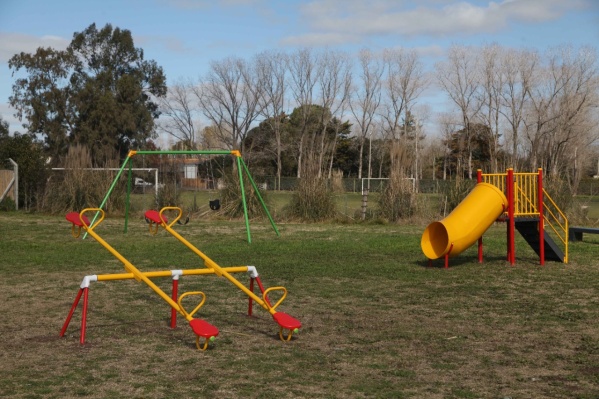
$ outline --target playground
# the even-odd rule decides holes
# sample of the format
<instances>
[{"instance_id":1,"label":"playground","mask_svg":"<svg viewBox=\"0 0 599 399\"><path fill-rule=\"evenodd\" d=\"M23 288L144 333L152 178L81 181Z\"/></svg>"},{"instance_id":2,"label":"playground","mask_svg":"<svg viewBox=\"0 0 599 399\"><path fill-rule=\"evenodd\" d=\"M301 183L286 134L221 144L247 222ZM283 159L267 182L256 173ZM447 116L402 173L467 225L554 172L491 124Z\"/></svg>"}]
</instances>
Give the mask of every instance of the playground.
<instances>
[{"instance_id":1,"label":"playground","mask_svg":"<svg viewBox=\"0 0 599 399\"><path fill-rule=\"evenodd\" d=\"M0 325L0 396L20 398L59 398L70 397L115 398L211 397L218 398L302 398L306 397L355 398L454 398L509 397L594 398L599 386L599 305L596 293L599 279L599 235L584 235L584 241L571 243L569 263L549 261L539 266L539 257L520 235L516 235L517 258L515 267L506 262L506 224L494 224L485 233L485 262L479 265L476 244L452 258L447 270L439 260L430 267L419 246L425 225L278 223L281 236L275 236L268 221L252 222L252 245L247 245L243 221L195 220L174 229L221 265L255 265L266 287L285 286L289 294L281 308L301 321L303 326L290 342L282 342L270 314L258 308L247 318L247 295L216 276L183 276L179 282L180 292L203 291L207 299L198 316L219 327L217 341L205 351L197 351L193 333L181 315L176 329L170 328L171 310L154 292L135 280L95 282L90 291L86 343L80 345L80 312L76 312L64 338L58 335L84 275L125 272L122 264L90 237L85 240L70 237L70 224L61 216L0 212L0 274L1 308L4 322ZM197 257L162 229L153 237L143 217L130 218L128 234L123 234L123 217L106 218L96 231L143 271L204 267ZM158 288L170 292L171 279L155 279Z\"/></svg>"}]
</instances>

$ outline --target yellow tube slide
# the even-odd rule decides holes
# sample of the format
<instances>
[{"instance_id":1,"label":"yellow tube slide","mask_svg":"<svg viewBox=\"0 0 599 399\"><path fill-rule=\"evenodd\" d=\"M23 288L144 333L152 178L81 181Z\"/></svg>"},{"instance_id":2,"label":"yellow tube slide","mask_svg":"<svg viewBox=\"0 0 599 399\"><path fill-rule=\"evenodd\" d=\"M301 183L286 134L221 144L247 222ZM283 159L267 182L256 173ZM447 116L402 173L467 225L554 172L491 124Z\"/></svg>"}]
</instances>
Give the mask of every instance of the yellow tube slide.
<instances>
[{"instance_id":1,"label":"yellow tube slide","mask_svg":"<svg viewBox=\"0 0 599 399\"><path fill-rule=\"evenodd\" d=\"M476 242L492 224L504 211L507 207L507 199L501 190L489 183L478 183L466 197L448 216L441 221L433 222L426 227L421 239L421 247L425 256L430 259L437 259L449 254L450 257L456 256Z\"/></svg>"}]
</instances>

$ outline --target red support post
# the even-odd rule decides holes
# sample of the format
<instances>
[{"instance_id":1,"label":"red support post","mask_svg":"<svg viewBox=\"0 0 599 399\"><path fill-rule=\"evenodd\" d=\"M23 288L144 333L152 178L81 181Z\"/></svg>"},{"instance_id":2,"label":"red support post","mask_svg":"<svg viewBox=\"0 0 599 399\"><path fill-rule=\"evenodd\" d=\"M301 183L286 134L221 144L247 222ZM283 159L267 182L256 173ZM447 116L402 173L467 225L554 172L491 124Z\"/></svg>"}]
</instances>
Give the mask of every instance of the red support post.
<instances>
[{"instance_id":1,"label":"red support post","mask_svg":"<svg viewBox=\"0 0 599 399\"><path fill-rule=\"evenodd\" d=\"M483 263L483 241L482 236L481 236L478 241L478 261L479 263ZM482 183L482 171L481 169L477 169L477 183Z\"/></svg>"},{"instance_id":2,"label":"red support post","mask_svg":"<svg viewBox=\"0 0 599 399\"><path fill-rule=\"evenodd\" d=\"M252 316L252 312L253 300L250 296L249 298L248 311L248 316ZM250 277L250 284L249 289L253 294L254 290L254 278Z\"/></svg>"},{"instance_id":3,"label":"red support post","mask_svg":"<svg viewBox=\"0 0 599 399\"><path fill-rule=\"evenodd\" d=\"M449 266L449 253L450 255L452 248L453 250L453 243L452 243L449 250L447 252L444 256L444 262L445 260L444 268L448 268Z\"/></svg>"},{"instance_id":4,"label":"red support post","mask_svg":"<svg viewBox=\"0 0 599 399\"><path fill-rule=\"evenodd\" d=\"M174 302L178 302L178 287L179 277L178 275L174 275L172 281L173 279L172 288L172 293L171 297ZM171 306L171 321L170 325L172 329L176 328L177 322L177 311L173 308Z\"/></svg>"},{"instance_id":5,"label":"red support post","mask_svg":"<svg viewBox=\"0 0 599 399\"><path fill-rule=\"evenodd\" d=\"M537 198L538 202L539 224L539 247L540 261L540 265L543 266L545 262L544 239L544 220L543 197L543 189L542 168L539 168L538 171L537 185L538 193Z\"/></svg>"},{"instance_id":6,"label":"red support post","mask_svg":"<svg viewBox=\"0 0 599 399\"><path fill-rule=\"evenodd\" d=\"M88 294L89 288L87 287L83 289L83 309L82 314L81 327L80 344L85 344L86 326L86 321L88 305Z\"/></svg>"},{"instance_id":7,"label":"red support post","mask_svg":"<svg viewBox=\"0 0 599 399\"><path fill-rule=\"evenodd\" d=\"M506 183L506 187L508 203L508 259L512 267L515 263L515 206L514 201L515 197L514 188L514 180L513 169L509 168L507 171Z\"/></svg>"},{"instance_id":8,"label":"red support post","mask_svg":"<svg viewBox=\"0 0 599 399\"><path fill-rule=\"evenodd\" d=\"M478 240L478 262L482 264L483 262L483 237L481 236Z\"/></svg>"},{"instance_id":9,"label":"red support post","mask_svg":"<svg viewBox=\"0 0 599 399\"><path fill-rule=\"evenodd\" d=\"M81 288L80 288L71 308L65 321L59 335L61 337L63 337L66 332L67 329L75 310L78 305L78 304L83 293L83 289Z\"/></svg>"},{"instance_id":10,"label":"red support post","mask_svg":"<svg viewBox=\"0 0 599 399\"><path fill-rule=\"evenodd\" d=\"M258 284L260 290L262 294L263 296L265 291L261 281L259 277L256 277L255 279ZM264 301L270 306L272 306L268 298L267 297L263 297Z\"/></svg>"}]
</instances>

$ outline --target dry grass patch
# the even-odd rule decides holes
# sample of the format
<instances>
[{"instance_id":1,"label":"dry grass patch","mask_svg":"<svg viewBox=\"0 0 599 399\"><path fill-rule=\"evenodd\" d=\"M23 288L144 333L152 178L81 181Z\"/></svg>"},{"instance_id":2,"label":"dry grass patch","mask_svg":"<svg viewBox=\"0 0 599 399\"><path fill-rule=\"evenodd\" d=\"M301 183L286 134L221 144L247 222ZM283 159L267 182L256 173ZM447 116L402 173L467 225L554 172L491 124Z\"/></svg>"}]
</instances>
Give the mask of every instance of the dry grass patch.
<instances>
[{"instance_id":1,"label":"dry grass patch","mask_svg":"<svg viewBox=\"0 0 599 399\"><path fill-rule=\"evenodd\" d=\"M277 238L267 224L252 225L253 244L245 243L244 226L238 222L191 223L177 229L222 266L249 264L256 265L266 286L285 285L290 292L281 309L302 320L303 330L289 344L277 340L278 329L268 314L256 306L253 318L247 318L247 298L228 282L213 276L181 278L180 291L203 290L208 300L199 314L222 330L213 348L204 353L196 350L193 333L181 317L177 329L169 329L169 308L147 286L131 281L92 283L86 346L79 345L80 308L62 340L57 336L85 274L119 272L123 269L97 242L72 239L65 218L0 213L0 250L4 257L0 267L0 309L6 322L0 324L0 396L20 398L172 398L177 397L244 398L498 398L508 397L595 398L599 387L599 311L596 282L599 277L599 242L589 241L573 245L570 266L550 262L544 267L539 267L533 253L518 243L518 264L510 268L504 260L504 225L494 226L486 239L488 262L477 265L475 250L469 250L453 261L451 269L427 268L418 247L423 226L287 224L281 226L282 236ZM97 231L143 270L202 267L197 258L167 234L149 235L144 220L131 221L129 234L122 234L122 219L107 219ZM168 293L170 279L156 280Z\"/></svg>"}]
</instances>

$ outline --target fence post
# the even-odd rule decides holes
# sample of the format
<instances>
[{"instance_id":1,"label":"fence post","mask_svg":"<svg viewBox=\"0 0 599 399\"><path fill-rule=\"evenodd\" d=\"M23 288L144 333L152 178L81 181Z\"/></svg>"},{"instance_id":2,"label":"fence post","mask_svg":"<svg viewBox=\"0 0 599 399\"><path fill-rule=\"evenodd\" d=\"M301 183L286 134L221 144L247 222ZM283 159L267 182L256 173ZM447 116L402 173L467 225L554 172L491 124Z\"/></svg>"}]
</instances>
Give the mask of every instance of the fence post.
<instances>
[{"instance_id":1,"label":"fence post","mask_svg":"<svg viewBox=\"0 0 599 399\"><path fill-rule=\"evenodd\" d=\"M361 219L364 220L365 220L366 216L366 212L368 203L368 195L369 191L367 187L366 189L363 189L362 196L362 204L361 209L362 207Z\"/></svg>"}]
</instances>

